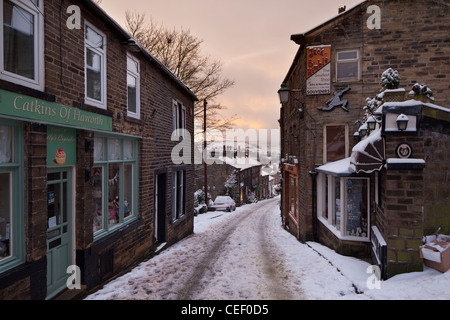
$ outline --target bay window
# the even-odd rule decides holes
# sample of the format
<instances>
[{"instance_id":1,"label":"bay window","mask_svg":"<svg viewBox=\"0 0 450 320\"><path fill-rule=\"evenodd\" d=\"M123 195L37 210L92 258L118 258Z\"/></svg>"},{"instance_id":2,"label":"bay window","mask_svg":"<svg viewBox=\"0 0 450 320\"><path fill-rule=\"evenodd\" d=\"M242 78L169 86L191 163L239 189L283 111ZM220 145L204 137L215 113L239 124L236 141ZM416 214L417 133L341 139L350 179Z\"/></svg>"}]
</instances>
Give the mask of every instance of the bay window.
<instances>
[{"instance_id":1,"label":"bay window","mask_svg":"<svg viewBox=\"0 0 450 320\"><path fill-rule=\"evenodd\" d=\"M38 90L43 90L44 86L44 57L43 50L44 46L43 25L43 1L35 0L26 1L22 0L1 0L0 5L0 9L2 22L0 26L1 41L0 60L0 79L1 79Z\"/></svg>"},{"instance_id":2,"label":"bay window","mask_svg":"<svg viewBox=\"0 0 450 320\"><path fill-rule=\"evenodd\" d=\"M370 218L369 191L370 178L356 177L339 177L326 174L320 172L318 180L318 191L317 204L319 216L319 220L339 238L346 240L369 241L369 222Z\"/></svg>"},{"instance_id":3,"label":"bay window","mask_svg":"<svg viewBox=\"0 0 450 320\"><path fill-rule=\"evenodd\" d=\"M99 236L108 232L118 226L133 220L137 216L138 200L137 141L134 139L98 136L94 140L94 165L92 177L93 185L93 200L95 204L93 215L93 228L94 236Z\"/></svg>"}]
</instances>

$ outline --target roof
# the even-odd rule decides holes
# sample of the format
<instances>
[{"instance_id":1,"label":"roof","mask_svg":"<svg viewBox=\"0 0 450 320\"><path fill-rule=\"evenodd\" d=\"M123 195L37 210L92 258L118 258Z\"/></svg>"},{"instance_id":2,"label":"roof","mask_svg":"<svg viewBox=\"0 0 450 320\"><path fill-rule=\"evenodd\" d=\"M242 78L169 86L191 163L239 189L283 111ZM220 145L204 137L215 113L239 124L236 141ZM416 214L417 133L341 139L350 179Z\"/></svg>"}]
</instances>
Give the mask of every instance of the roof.
<instances>
[{"instance_id":1,"label":"roof","mask_svg":"<svg viewBox=\"0 0 450 320\"><path fill-rule=\"evenodd\" d=\"M198 101L197 96L177 77L162 63L155 57L146 49L139 43L110 16L101 8L98 4L91 0L79 0L92 10L92 12L102 19L108 24L116 31L118 36L122 38L125 41L130 42L130 41L136 44L140 51L148 60L152 62L166 75L172 80L191 97L194 101Z\"/></svg>"},{"instance_id":2,"label":"roof","mask_svg":"<svg viewBox=\"0 0 450 320\"><path fill-rule=\"evenodd\" d=\"M307 33L295 34L291 35L291 40L300 45L300 47L286 76L283 82L285 84L288 80L290 75L294 69L297 61L298 61L300 55L304 45L305 45L305 37L310 34L324 26L343 16L344 16L355 10L363 4L370 0L366 0L349 9L328 20L327 21L322 23L316 27L306 32Z\"/></svg>"},{"instance_id":3,"label":"roof","mask_svg":"<svg viewBox=\"0 0 450 320\"><path fill-rule=\"evenodd\" d=\"M355 174L355 172L351 166L350 165L350 158L345 158L347 159L344 159L329 163L316 168L316 171L322 173L334 176L341 177L350 176Z\"/></svg>"},{"instance_id":4,"label":"roof","mask_svg":"<svg viewBox=\"0 0 450 320\"><path fill-rule=\"evenodd\" d=\"M227 157L221 157L217 160L223 161L222 162L242 171L254 167L258 167L263 165L258 161L254 159L245 157L237 157L233 158Z\"/></svg>"},{"instance_id":5,"label":"roof","mask_svg":"<svg viewBox=\"0 0 450 320\"><path fill-rule=\"evenodd\" d=\"M305 33L299 34L295 34L291 35L291 40L295 42L300 45L304 45L304 37L310 34L324 26L336 20L342 16L344 16L350 13L358 8L365 3L369 1L370 0L366 0L345 11L322 23L314 28L310 30Z\"/></svg>"}]
</instances>

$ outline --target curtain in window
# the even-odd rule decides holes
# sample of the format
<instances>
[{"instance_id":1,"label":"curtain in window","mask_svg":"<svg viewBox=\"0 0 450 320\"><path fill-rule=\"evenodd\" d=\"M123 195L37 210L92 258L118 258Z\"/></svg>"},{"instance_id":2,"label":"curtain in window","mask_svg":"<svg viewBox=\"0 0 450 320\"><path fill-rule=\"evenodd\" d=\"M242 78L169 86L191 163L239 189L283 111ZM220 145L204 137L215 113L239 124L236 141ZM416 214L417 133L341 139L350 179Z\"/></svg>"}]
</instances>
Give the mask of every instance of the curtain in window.
<instances>
[{"instance_id":1,"label":"curtain in window","mask_svg":"<svg viewBox=\"0 0 450 320\"><path fill-rule=\"evenodd\" d=\"M12 162L12 134L13 130L9 127L5 126L0 126L0 164L3 163L8 163Z\"/></svg>"}]
</instances>

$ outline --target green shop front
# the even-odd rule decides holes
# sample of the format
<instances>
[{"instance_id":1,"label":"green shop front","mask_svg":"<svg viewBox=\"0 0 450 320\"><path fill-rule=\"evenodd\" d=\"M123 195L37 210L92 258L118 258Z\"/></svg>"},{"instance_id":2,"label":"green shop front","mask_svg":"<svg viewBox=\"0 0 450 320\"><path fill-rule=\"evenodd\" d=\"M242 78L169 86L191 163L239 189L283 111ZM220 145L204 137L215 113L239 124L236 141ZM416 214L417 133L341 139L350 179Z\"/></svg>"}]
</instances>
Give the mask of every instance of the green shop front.
<instances>
[{"instance_id":1,"label":"green shop front","mask_svg":"<svg viewBox=\"0 0 450 320\"><path fill-rule=\"evenodd\" d=\"M96 259L92 259L92 266L85 260L86 254L94 242L106 237L117 228L137 220L137 191L138 137L112 134L112 117L0 89L0 299L51 299L68 288L78 288L90 278L86 270L98 268Z\"/></svg>"}]
</instances>

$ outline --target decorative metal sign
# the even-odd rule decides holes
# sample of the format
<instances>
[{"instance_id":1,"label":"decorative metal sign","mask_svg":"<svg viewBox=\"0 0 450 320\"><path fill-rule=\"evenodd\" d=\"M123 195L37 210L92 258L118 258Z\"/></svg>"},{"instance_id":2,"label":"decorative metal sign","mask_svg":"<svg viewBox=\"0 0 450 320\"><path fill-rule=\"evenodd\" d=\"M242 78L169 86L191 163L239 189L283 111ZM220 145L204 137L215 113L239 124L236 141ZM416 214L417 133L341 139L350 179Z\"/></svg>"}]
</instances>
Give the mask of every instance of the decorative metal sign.
<instances>
[{"instance_id":1,"label":"decorative metal sign","mask_svg":"<svg viewBox=\"0 0 450 320\"><path fill-rule=\"evenodd\" d=\"M412 155L412 148L409 144L405 143L401 143L403 144L398 145L396 151L397 157L403 159L407 159L411 157Z\"/></svg>"},{"instance_id":2,"label":"decorative metal sign","mask_svg":"<svg viewBox=\"0 0 450 320\"><path fill-rule=\"evenodd\" d=\"M342 100L341 99L345 93L346 93L352 89L348 87L343 90L339 92L335 92L333 98L329 99L326 103L328 106L327 108L321 107L317 108L320 110L325 111L332 111L335 107L340 107L347 112L350 112L347 108L348 102L346 99Z\"/></svg>"}]
</instances>

